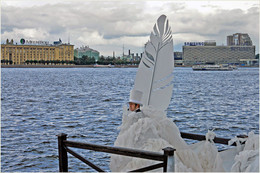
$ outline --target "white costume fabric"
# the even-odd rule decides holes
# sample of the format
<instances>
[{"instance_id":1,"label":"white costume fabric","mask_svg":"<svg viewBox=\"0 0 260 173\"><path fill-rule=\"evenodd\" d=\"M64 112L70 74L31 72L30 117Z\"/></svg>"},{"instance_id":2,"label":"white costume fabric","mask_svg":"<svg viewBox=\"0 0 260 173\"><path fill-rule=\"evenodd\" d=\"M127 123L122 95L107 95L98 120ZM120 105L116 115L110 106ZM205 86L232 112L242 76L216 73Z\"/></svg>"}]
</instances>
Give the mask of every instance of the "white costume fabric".
<instances>
[{"instance_id":1,"label":"white costume fabric","mask_svg":"<svg viewBox=\"0 0 260 173\"><path fill-rule=\"evenodd\" d=\"M117 146L138 149L147 150L145 151L163 152L162 149L166 147L170 147L177 146L173 148L183 149L188 147L184 140L180 136L179 130L175 124L171 120L167 118L164 112L160 112L155 110L149 107L146 108L144 107L141 112L133 112L129 114L124 113L122 123L120 127L120 132L116 140L114 145ZM148 166L155 162L149 160L123 156L115 155L111 156L110 168L112 172L128 171Z\"/></svg>"},{"instance_id":2,"label":"white costume fabric","mask_svg":"<svg viewBox=\"0 0 260 173\"><path fill-rule=\"evenodd\" d=\"M245 146L236 148L222 152L218 152L217 148L212 141L214 138L214 133L209 131L206 136L206 141L202 141L195 144L189 145L181 138L179 130L175 124L171 119L167 118L164 112L155 110L150 107L144 107L141 112L133 112L128 114L126 110L124 112L121 126L120 127L120 132L115 142L115 146L130 148L163 153L162 149L166 147L172 147L176 149L175 156L175 171L180 172L224 172L229 171L237 172L244 171L254 171L259 170L259 165L257 165L259 160L259 150L257 141L258 135L250 135ZM143 159L118 155L111 155L110 170L113 172L124 172L133 170L159 163L159 162ZM158 171L162 172L162 169L158 169L154 171Z\"/></svg>"},{"instance_id":3,"label":"white costume fabric","mask_svg":"<svg viewBox=\"0 0 260 173\"><path fill-rule=\"evenodd\" d=\"M252 131L248 134L248 138L245 144L243 151L239 152L239 154L235 156L235 162L232 166L231 171L234 172L259 172L259 135L255 135Z\"/></svg>"}]
</instances>

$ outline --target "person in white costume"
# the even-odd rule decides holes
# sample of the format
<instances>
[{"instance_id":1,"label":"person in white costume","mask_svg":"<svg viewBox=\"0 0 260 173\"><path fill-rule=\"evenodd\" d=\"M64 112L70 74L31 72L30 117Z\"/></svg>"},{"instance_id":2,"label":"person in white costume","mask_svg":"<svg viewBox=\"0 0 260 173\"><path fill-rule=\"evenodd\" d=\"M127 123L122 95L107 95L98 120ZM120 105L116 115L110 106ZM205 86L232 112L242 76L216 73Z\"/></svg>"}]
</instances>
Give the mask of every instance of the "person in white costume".
<instances>
[{"instance_id":1,"label":"person in white costume","mask_svg":"<svg viewBox=\"0 0 260 173\"><path fill-rule=\"evenodd\" d=\"M180 137L180 133L176 125L168 118L166 116L165 112L160 111L156 110L149 106L147 107L143 107L138 111L140 109L136 109L129 113L125 108L123 115L122 124L119 128L120 132L114 144L116 146L145 150L149 151L162 152L162 149L166 147L173 147L176 149L183 149L188 147L184 140ZM116 155L112 155L110 163L110 170L113 172L129 171L153 164L154 162L152 161L130 157ZM132 103L142 104L142 93L137 90L131 90L129 102Z\"/></svg>"},{"instance_id":2,"label":"person in white costume","mask_svg":"<svg viewBox=\"0 0 260 173\"><path fill-rule=\"evenodd\" d=\"M209 133L206 141L193 146L188 146L185 141L181 138L179 130L173 121L167 117L165 112L157 110L150 106L142 107L142 92L137 90L133 90L130 92L129 105L129 110L125 107L123 112L122 123L119 128L120 130L119 134L114 144L114 146L130 148L163 153L162 149L168 147L172 147L176 149L176 171L188 171L190 172L197 171L201 172L206 171L224 171L218 157L216 147L210 143L214 137ZM112 155L110 162L110 170L113 172L124 172L137 169L154 164L159 162L131 157L116 155ZM158 169L154 171L162 171L162 169Z\"/></svg>"},{"instance_id":3,"label":"person in white costume","mask_svg":"<svg viewBox=\"0 0 260 173\"><path fill-rule=\"evenodd\" d=\"M143 93L141 91L137 90L131 90L130 94L129 105L129 110L133 112L133 111L138 112L140 112L140 107L142 103L141 101Z\"/></svg>"},{"instance_id":4,"label":"person in white costume","mask_svg":"<svg viewBox=\"0 0 260 173\"><path fill-rule=\"evenodd\" d=\"M178 164L176 168L177 171L205 171L204 167L201 163L202 158L187 145L185 141L181 138L180 133L178 128L172 120L167 117L165 112L157 110L150 106L142 107L140 110L140 105L142 105L142 92L137 90L133 90L130 92L129 107L129 112L126 107L124 108L121 127L119 127L120 131L118 136L114 144L114 146L138 149L149 151L159 152L163 153L162 149L168 147L172 147L177 149L176 156L177 156L176 161ZM124 172L140 168L154 164L157 162L144 159L123 156L117 155L112 155L110 163L110 170L113 172ZM206 145L202 145L199 150L202 151L207 146L211 146L208 141ZM158 169L154 171L162 171L162 169ZM212 150L212 146L210 149ZM181 159L177 158L180 157Z\"/></svg>"},{"instance_id":5,"label":"person in white costume","mask_svg":"<svg viewBox=\"0 0 260 173\"><path fill-rule=\"evenodd\" d=\"M131 90L130 92L130 96L128 104L129 104L129 109L128 109L125 107L124 106L122 121L122 125L119 127L120 131L119 135L123 134L125 131L125 129L127 129L130 127L140 119L145 117L143 113L140 108L141 108L142 102L142 97L143 93L141 91L137 90Z\"/></svg>"}]
</instances>

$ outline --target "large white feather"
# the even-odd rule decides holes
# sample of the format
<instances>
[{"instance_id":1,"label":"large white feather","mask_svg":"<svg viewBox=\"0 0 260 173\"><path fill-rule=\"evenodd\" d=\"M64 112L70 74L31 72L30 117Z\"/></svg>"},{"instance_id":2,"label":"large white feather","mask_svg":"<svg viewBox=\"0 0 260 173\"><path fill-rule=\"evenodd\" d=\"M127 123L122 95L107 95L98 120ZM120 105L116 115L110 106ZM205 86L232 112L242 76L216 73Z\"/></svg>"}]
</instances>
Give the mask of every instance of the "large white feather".
<instances>
[{"instance_id":1,"label":"large white feather","mask_svg":"<svg viewBox=\"0 0 260 173\"><path fill-rule=\"evenodd\" d=\"M173 76L172 74L174 66L173 49L173 42L171 33L171 29L165 15L163 15L158 18L157 23L153 26L153 31L150 36L150 41L147 42L145 46L145 50L137 71L135 82L134 89L139 90L143 92L143 97L142 101L143 105L148 106L146 105L151 105L155 108L161 110L166 110L169 104L171 99L173 86L172 82Z\"/></svg>"}]
</instances>

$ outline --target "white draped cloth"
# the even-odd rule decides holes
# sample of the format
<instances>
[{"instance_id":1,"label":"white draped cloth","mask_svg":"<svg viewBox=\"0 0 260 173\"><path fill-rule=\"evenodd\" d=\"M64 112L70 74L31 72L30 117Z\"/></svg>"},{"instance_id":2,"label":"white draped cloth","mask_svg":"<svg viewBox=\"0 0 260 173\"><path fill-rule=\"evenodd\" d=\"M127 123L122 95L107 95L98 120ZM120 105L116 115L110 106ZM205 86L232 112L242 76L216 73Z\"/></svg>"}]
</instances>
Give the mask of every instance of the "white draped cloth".
<instances>
[{"instance_id":1,"label":"white draped cloth","mask_svg":"<svg viewBox=\"0 0 260 173\"><path fill-rule=\"evenodd\" d=\"M195 144L189 145L181 138L179 130L173 121L166 116L165 112L155 110L151 107L143 107L141 112L134 112L130 113L124 110L122 122L121 126L119 127L120 131L118 136L114 144L116 146L163 153L162 149L168 147L176 148L175 157L175 170L179 172L219 172L232 171L245 171L254 171L259 169L259 165L256 164L259 159L259 151L257 143L256 143L258 135L251 134L248 139L245 147L240 147L225 151L226 152L218 152L217 148L212 141L215 135L213 132L208 132L206 136L206 141L202 141ZM133 170L152 165L158 162L145 159L116 155L111 155L110 166L110 170L113 172L124 172ZM162 169L158 169L154 171L162 171Z\"/></svg>"}]
</instances>

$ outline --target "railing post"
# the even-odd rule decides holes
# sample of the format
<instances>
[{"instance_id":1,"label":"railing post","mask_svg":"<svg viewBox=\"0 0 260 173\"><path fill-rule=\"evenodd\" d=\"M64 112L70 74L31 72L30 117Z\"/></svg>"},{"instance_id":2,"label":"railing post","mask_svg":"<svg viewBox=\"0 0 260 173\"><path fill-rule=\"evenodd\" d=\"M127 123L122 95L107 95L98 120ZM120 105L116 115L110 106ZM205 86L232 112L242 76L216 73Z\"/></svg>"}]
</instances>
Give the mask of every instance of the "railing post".
<instances>
[{"instance_id":1,"label":"railing post","mask_svg":"<svg viewBox=\"0 0 260 173\"><path fill-rule=\"evenodd\" d=\"M169 147L167 147L163 149L164 153L164 166L163 171L166 172L174 172L175 170L174 151L176 151L176 149Z\"/></svg>"},{"instance_id":2,"label":"railing post","mask_svg":"<svg viewBox=\"0 0 260 173\"><path fill-rule=\"evenodd\" d=\"M67 152L64 146L64 142L63 141L67 139L67 134L62 133L58 135L58 144L59 160L59 172L68 172L68 161Z\"/></svg>"}]
</instances>

